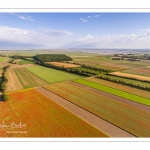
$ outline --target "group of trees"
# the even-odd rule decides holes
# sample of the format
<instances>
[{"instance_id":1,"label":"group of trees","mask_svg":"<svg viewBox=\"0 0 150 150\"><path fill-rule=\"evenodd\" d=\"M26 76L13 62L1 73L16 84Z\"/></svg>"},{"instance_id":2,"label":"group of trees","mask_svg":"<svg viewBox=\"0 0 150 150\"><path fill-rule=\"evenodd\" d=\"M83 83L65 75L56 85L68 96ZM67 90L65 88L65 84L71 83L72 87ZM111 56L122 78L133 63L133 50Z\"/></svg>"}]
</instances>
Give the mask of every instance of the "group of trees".
<instances>
[{"instance_id":1,"label":"group of trees","mask_svg":"<svg viewBox=\"0 0 150 150\"><path fill-rule=\"evenodd\" d=\"M35 56L24 56L16 55L12 55L14 56L10 56L10 58L13 58L8 62L13 64L17 63L13 60L17 59L21 59L30 61L34 62L33 57Z\"/></svg>"},{"instance_id":2,"label":"group of trees","mask_svg":"<svg viewBox=\"0 0 150 150\"><path fill-rule=\"evenodd\" d=\"M13 55L8 57L11 57L9 58L19 59L32 58L35 56L23 56L17 55Z\"/></svg>"},{"instance_id":3,"label":"group of trees","mask_svg":"<svg viewBox=\"0 0 150 150\"><path fill-rule=\"evenodd\" d=\"M34 59L34 61L43 62L57 62L66 61L70 61L73 59L68 56L64 54L39 54L33 57Z\"/></svg>"}]
</instances>

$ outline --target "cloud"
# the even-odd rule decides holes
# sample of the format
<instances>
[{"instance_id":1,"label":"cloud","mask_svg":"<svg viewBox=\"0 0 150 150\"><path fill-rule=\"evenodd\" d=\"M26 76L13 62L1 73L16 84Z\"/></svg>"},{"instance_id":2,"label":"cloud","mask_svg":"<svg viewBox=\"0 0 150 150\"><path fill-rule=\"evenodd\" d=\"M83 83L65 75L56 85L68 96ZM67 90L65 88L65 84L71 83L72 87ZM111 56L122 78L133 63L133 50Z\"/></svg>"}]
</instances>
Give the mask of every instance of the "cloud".
<instances>
[{"instance_id":1,"label":"cloud","mask_svg":"<svg viewBox=\"0 0 150 150\"><path fill-rule=\"evenodd\" d=\"M53 36L70 36L74 34L69 31L65 30L53 30L46 27L43 28L39 28L40 31L48 35Z\"/></svg>"},{"instance_id":2,"label":"cloud","mask_svg":"<svg viewBox=\"0 0 150 150\"><path fill-rule=\"evenodd\" d=\"M6 26L0 26L0 43L5 43L5 46L7 42L8 46L10 43L16 45L18 42L18 44L27 45L35 45L40 46L38 45L45 47L58 47L60 46L69 39L68 37L72 35L72 33L68 31L60 30L53 30L46 28L47 29L42 29L37 31L14 28Z\"/></svg>"},{"instance_id":3,"label":"cloud","mask_svg":"<svg viewBox=\"0 0 150 150\"><path fill-rule=\"evenodd\" d=\"M95 15L92 17L97 18L103 15L101 14L99 15Z\"/></svg>"},{"instance_id":4,"label":"cloud","mask_svg":"<svg viewBox=\"0 0 150 150\"><path fill-rule=\"evenodd\" d=\"M80 21L84 23L88 22L86 19L82 18L80 18Z\"/></svg>"},{"instance_id":5,"label":"cloud","mask_svg":"<svg viewBox=\"0 0 150 150\"><path fill-rule=\"evenodd\" d=\"M94 37L89 34L87 36L80 38L79 39L74 41L74 43L72 43L74 46L75 47L77 46L78 47L80 46L86 48L90 47L97 48L150 48L150 29L144 29L146 30L141 30L136 33L132 34L124 35L126 34L110 35L106 35L102 36L99 38Z\"/></svg>"},{"instance_id":6,"label":"cloud","mask_svg":"<svg viewBox=\"0 0 150 150\"><path fill-rule=\"evenodd\" d=\"M55 48L64 48L63 46L65 45L65 48L70 47L75 48L104 48L150 48L150 29L144 29L139 31L135 33L129 34L106 35L105 35L98 37L96 37L90 34L90 33L82 37L76 37L76 39L72 39L74 38L73 33L67 30L57 30L51 29L46 27L40 28L37 30L28 30L16 28L14 28L6 26L0 26L0 40L1 50L3 46L4 47L15 47L15 46L24 48L28 47Z\"/></svg>"},{"instance_id":7,"label":"cloud","mask_svg":"<svg viewBox=\"0 0 150 150\"><path fill-rule=\"evenodd\" d=\"M88 16L88 18L91 18L91 16Z\"/></svg>"},{"instance_id":8,"label":"cloud","mask_svg":"<svg viewBox=\"0 0 150 150\"><path fill-rule=\"evenodd\" d=\"M19 15L15 15L20 19L25 20L34 21L34 19L30 16Z\"/></svg>"},{"instance_id":9,"label":"cloud","mask_svg":"<svg viewBox=\"0 0 150 150\"><path fill-rule=\"evenodd\" d=\"M88 35L82 38L79 38L78 41L86 41L94 38L92 36L88 34Z\"/></svg>"}]
</instances>

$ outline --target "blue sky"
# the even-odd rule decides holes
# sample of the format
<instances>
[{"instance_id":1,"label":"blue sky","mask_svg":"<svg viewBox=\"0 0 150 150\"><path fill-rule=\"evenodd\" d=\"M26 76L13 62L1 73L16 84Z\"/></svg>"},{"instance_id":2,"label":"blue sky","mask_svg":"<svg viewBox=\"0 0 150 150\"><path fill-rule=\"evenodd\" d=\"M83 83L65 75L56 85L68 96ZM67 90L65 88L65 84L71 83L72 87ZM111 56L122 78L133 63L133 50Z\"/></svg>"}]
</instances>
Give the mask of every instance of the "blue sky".
<instances>
[{"instance_id":1,"label":"blue sky","mask_svg":"<svg viewBox=\"0 0 150 150\"><path fill-rule=\"evenodd\" d=\"M38 13L0 13L0 49L52 49L79 48L130 48L146 48L146 49L150 48L150 13L114 13L78 13L45 13L40 12Z\"/></svg>"}]
</instances>

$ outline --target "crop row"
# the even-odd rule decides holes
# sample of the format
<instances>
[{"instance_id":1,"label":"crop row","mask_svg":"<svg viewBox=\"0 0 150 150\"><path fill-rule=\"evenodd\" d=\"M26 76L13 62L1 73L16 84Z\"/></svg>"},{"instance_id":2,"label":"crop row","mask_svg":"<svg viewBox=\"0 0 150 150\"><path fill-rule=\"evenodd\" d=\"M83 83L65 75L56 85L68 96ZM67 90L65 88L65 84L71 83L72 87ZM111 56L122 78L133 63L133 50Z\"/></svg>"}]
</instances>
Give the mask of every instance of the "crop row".
<instances>
[{"instance_id":1,"label":"crop row","mask_svg":"<svg viewBox=\"0 0 150 150\"><path fill-rule=\"evenodd\" d=\"M72 80L80 78L81 78L83 77L78 75L72 74L67 72L54 69L41 66L35 66L33 67L27 67L26 69L28 70L42 79L49 83L61 82L62 81Z\"/></svg>"},{"instance_id":2,"label":"crop row","mask_svg":"<svg viewBox=\"0 0 150 150\"><path fill-rule=\"evenodd\" d=\"M69 101L81 107L98 116L119 127L135 135L136 136L142 137L149 136L150 132L150 125L149 127L150 121L150 113L140 109L134 107L123 103L116 100L111 97L105 96L101 94L95 93L91 90L87 90L86 87L84 88L70 84L71 83L64 82L66 83L57 83L45 86L47 89L68 100Z\"/></svg>"},{"instance_id":3,"label":"crop row","mask_svg":"<svg viewBox=\"0 0 150 150\"><path fill-rule=\"evenodd\" d=\"M24 88L28 88L38 86L42 84L46 84L46 82L36 76L26 69L24 68L18 68L14 69L14 70L19 80L23 87Z\"/></svg>"}]
</instances>

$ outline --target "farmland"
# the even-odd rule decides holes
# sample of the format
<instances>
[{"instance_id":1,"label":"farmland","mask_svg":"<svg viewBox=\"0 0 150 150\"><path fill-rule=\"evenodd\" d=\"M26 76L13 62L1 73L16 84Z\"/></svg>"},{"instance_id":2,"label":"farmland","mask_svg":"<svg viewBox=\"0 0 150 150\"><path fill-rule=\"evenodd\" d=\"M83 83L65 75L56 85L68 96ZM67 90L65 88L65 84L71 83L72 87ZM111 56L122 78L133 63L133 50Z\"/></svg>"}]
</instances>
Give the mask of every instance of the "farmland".
<instances>
[{"instance_id":1,"label":"farmland","mask_svg":"<svg viewBox=\"0 0 150 150\"><path fill-rule=\"evenodd\" d=\"M146 66L147 67L139 67L135 69L129 70L125 70L122 72L126 73L133 74L137 75L150 77L150 68Z\"/></svg>"},{"instance_id":2,"label":"farmland","mask_svg":"<svg viewBox=\"0 0 150 150\"><path fill-rule=\"evenodd\" d=\"M23 88L20 82L13 69L8 69L6 72L6 74L8 81L6 84L6 92L14 91L19 90Z\"/></svg>"},{"instance_id":3,"label":"farmland","mask_svg":"<svg viewBox=\"0 0 150 150\"><path fill-rule=\"evenodd\" d=\"M77 105L102 118L123 129L136 136L141 137L145 137L149 136L150 132L150 112L146 111L130 105L126 104L115 99L109 96L96 92L95 93L92 89L87 91L86 86L83 88L78 85L78 86L73 85L68 82L64 82L62 83L57 83L45 86L46 88L60 96Z\"/></svg>"},{"instance_id":4,"label":"farmland","mask_svg":"<svg viewBox=\"0 0 150 150\"><path fill-rule=\"evenodd\" d=\"M0 136L3 137L108 137L107 135L90 125L86 122L76 116L60 106L49 99L35 90L33 89L29 89L27 90L10 93L9 94L9 99L8 101L4 103L0 103L0 124L2 124L6 126L0 129ZM21 128L16 126L21 123Z\"/></svg>"},{"instance_id":5,"label":"farmland","mask_svg":"<svg viewBox=\"0 0 150 150\"><path fill-rule=\"evenodd\" d=\"M34 64L34 62L26 60L21 60L16 63L18 64L22 64L20 65L25 64Z\"/></svg>"},{"instance_id":6,"label":"farmland","mask_svg":"<svg viewBox=\"0 0 150 150\"><path fill-rule=\"evenodd\" d=\"M111 74L122 77L127 77L140 80L143 81L150 81L150 77L146 77L138 75L126 73L118 72L115 72L111 73Z\"/></svg>"},{"instance_id":7,"label":"farmland","mask_svg":"<svg viewBox=\"0 0 150 150\"><path fill-rule=\"evenodd\" d=\"M143 97L150 99L150 92L138 89L124 85L112 82L105 80L92 77L89 77L85 79L96 83L102 84L102 85L117 89L122 91L126 91L125 92L137 95Z\"/></svg>"},{"instance_id":8,"label":"farmland","mask_svg":"<svg viewBox=\"0 0 150 150\"><path fill-rule=\"evenodd\" d=\"M69 63L55 62L47 62L56 66L66 67L65 68L79 67L80 65L71 64Z\"/></svg>"},{"instance_id":9,"label":"farmland","mask_svg":"<svg viewBox=\"0 0 150 150\"><path fill-rule=\"evenodd\" d=\"M101 67L109 69L114 69L119 71L126 70L126 68L124 67L119 66L115 65L110 65L106 64L108 65L102 64L98 65L96 65L97 67Z\"/></svg>"},{"instance_id":10,"label":"farmland","mask_svg":"<svg viewBox=\"0 0 150 150\"><path fill-rule=\"evenodd\" d=\"M27 67L26 69L28 70L39 77L45 81L49 83L61 82L62 81L72 80L80 78L82 78L82 76L77 75L62 71L61 71L54 69L44 67L40 66L35 66L33 67Z\"/></svg>"},{"instance_id":11,"label":"farmland","mask_svg":"<svg viewBox=\"0 0 150 150\"><path fill-rule=\"evenodd\" d=\"M83 79L79 79L75 81L75 82L86 85L86 86L90 86L91 87L102 91L107 92L111 94L113 94L117 96L121 97L137 102L145 105L150 106L150 99L147 99L143 97L138 96L133 94L127 93L123 91L118 90L107 86L96 83Z\"/></svg>"},{"instance_id":12,"label":"farmland","mask_svg":"<svg viewBox=\"0 0 150 150\"><path fill-rule=\"evenodd\" d=\"M23 87L23 88L27 88L34 87L48 83L44 81L43 80L32 73L26 69L24 68L15 68L14 70L19 80Z\"/></svg>"},{"instance_id":13,"label":"farmland","mask_svg":"<svg viewBox=\"0 0 150 150\"><path fill-rule=\"evenodd\" d=\"M9 66L5 74L8 81L6 84L6 93L8 96L8 100L4 102L0 102L0 125L4 123L9 125L13 122L26 124L26 128L20 129L13 133L12 133L10 128L8 133L4 130L0 130L0 136L3 137L109 137L149 137L150 133L150 93L149 91L150 83L140 80L143 79L149 78L150 68L150 61L148 60L136 61L112 60L112 55L91 53L78 51L69 51L41 50L21 51L2 51L1 55L8 56L10 57L0 57L4 60L0 60L0 73L2 74L4 67ZM70 57L70 61L59 61L58 58L53 59L53 56L65 56L65 55ZM116 72L121 75L126 74L138 79L133 79L111 75ZM112 81L101 79L99 78L100 76L111 77ZM42 59L34 59L37 55L42 56ZM0 90L0 98L2 99L3 94ZM148 88L146 90L141 88L140 86ZM17 131L24 132L23 134L17 133ZM50 61L54 62L49 62L49 56L52 56ZM131 83L138 86L130 86ZM0 83L3 79L1 76ZM119 83L114 81L119 80ZM12 63L11 60L15 60ZM124 82L129 84L123 84Z\"/></svg>"},{"instance_id":14,"label":"farmland","mask_svg":"<svg viewBox=\"0 0 150 150\"><path fill-rule=\"evenodd\" d=\"M0 57L0 62L2 62L8 58L6 57Z\"/></svg>"},{"instance_id":15,"label":"farmland","mask_svg":"<svg viewBox=\"0 0 150 150\"><path fill-rule=\"evenodd\" d=\"M121 82L122 81L130 84L131 83L145 87L144 86L150 87L150 86L149 82L142 82L146 80L139 80L140 78L137 80L135 80L136 78L131 79L133 78L128 79L130 78L125 78L125 76L119 76L123 73L119 73L119 75L114 73L112 73L112 75L110 74L109 76L109 74L105 75L102 75L102 77L109 78L113 80L115 80L115 79ZM113 75L114 75L116 76L112 76ZM142 78L144 79L143 76Z\"/></svg>"}]
</instances>

